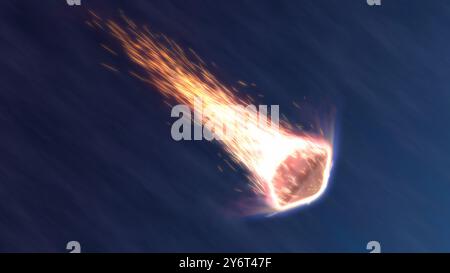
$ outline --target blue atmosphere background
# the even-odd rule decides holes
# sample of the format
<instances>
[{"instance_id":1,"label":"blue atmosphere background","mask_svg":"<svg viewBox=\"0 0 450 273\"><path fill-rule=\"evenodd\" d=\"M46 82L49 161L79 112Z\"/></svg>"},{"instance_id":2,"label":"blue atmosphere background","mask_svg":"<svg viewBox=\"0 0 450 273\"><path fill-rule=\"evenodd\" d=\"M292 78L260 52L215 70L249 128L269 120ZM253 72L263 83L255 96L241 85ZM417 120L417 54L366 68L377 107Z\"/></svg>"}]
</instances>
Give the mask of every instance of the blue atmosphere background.
<instances>
[{"instance_id":1,"label":"blue atmosphere background","mask_svg":"<svg viewBox=\"0 0 450 273\"><path fill-rule=\"evenodd\" d=\"M66 252L67 241L80 241L83 252L365 252L367 241L379 241L383 252L433 252L450 251L450 143L450 2L443 0L382 0L382 6L370 7L365 0L317 1L116 1L82 0L81 7L69 7L64 0L54 1L9 0L0 2L0 252ZM118 19L119 9L138 24L150 26L153 31L166 34L185 48L191 48L208 63L215 62L211 69L225 85L235 86L238 79L257 86L242 90L242 94L263 94L262 104L280 104L280 111L291 120L302 122L335 108L335 160L330 184L324 196L313 204L275 217L239 216L235 205L251 195L244 170L218 172L225 156L218 144L205 142L173 141L170 136L170 110L154 88L127 74L134 67L119 50L119 56L111 56L99 44L104 44L118 49L117 43L106 34L87 27L88 8L103 18ZM119 74L107 70L99 64L106 63L119 68ZM303 111L294 107L292 101L300 102Z\"/></svg>"}]
</instances>

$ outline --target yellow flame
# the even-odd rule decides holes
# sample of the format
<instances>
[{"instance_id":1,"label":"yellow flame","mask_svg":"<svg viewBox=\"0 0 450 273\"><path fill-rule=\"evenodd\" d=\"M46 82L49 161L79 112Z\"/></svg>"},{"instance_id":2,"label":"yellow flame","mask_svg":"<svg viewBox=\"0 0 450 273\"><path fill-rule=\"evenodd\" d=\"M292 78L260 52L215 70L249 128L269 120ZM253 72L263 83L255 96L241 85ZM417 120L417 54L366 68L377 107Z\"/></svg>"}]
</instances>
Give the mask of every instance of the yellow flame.
<instances>
[{"instance_id":1,"label":"yellow flame","mask_svg":"<svg viewBox=\"0 0 450 273\"><path fill-rule=\"evenodd\" d=\"M258 114L251 112L246 117L245 126L240 126L244 121L238 120L239 125L234 127L233 138L225 137L223 129L214 131L233 160L247 169L254 187L265 196L268 203L274 210L279 211L309 203L318 198L324 191L328 182L332 161L332 145L322 137L304 134L300 136L292 134L286 128L274 128L267 123L258 123ZM200 59L196 62L191 61L187 53L174 42L166 37L153 34L145 27L139 28L131 21L125 18L127 24L123 27L112 21L107 21L106 26L113 36L119 41L129 58L146 72L149 81L165 96L176 100L193 108L195 99L200 98L203 105L210 110L202 122L210 121L213 125L224 124L230 124L237 121L221 106L232 105L247 105L249 102L234 94L231 89L219 82L204 66ZM299 179L312 180L304 187ZM320 169L320 174L313 174L312 168Z\"/></svg>"}]
</instances>

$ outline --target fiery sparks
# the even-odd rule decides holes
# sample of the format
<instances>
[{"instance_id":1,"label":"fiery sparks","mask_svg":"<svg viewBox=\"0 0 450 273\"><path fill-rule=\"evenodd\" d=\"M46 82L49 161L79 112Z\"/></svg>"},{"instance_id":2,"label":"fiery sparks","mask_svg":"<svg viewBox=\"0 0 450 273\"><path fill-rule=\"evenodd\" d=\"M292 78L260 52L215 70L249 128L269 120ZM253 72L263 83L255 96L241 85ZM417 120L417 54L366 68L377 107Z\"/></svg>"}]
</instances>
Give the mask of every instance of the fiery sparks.
<instances>
[{"instance_id":1,"label":"fiery sparks","mask_svg":"<svg viewBox=\"0 0 450 273\"><path fill-rule=\"evenodd\" d=\"M174 42L165 37L153 34L145 27L141 28L125 17L126 25L122 26L112 21L105 22L106 29L119 41L128 57L146 73L143 79L150 82L165 96L173 99L194 109L194 101L199 98L204 107L209 109L208 113L204 113L202 123L209 123L220 140L224 148L233 160L247 169L254 187L265 197L269 206L276 211L281 211L312 202L322 194L327 186L332 163L332 144L321 136L304 134L300 135L295 135L283 127L274 127L266 121L261 122L261 118L254 112L247 113L245 122L246 126L241 126L244 121L229 114L223 106L232 105L246 105L250 102L241 98L220 82L205 68L199 57L195 62L187 56L195 55L192 51L188 54ZM233 137L225 137L227 128L219 127L223 124L230 126L234 125Z\"/></svg>"}]
</instances>

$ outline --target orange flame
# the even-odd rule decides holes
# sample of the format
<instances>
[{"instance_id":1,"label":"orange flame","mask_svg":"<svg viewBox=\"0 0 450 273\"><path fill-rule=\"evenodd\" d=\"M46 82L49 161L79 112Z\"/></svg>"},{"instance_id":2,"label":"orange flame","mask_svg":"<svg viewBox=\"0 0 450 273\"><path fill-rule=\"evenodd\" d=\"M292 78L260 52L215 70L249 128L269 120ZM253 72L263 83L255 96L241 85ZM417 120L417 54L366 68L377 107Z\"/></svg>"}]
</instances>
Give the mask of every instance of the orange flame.
<instances>
[{"instance_id":1,"label":"orange flame","mask_svg":"<svg viewBox=\"0 0 450 273\"><path fill-rule=\"evenodd\" d=\"M322 137L311 135L294 135L284 128L274 128L266 123L259 122L257 113L250 112L246 117L246 126L234 126L233 138L225 137L223 130L215 130L224 148L235 162L245 167L249 172L254 188L264 195L269 206L276 211L281 211L312 202L323 193L327 185L332 163L332 145ZM204 106L210 109L203 122L212 122L213 127L222 124L230 124L237 121L221 106L232 105L247 105L248 102L238 97L227 87L218 81L203 65L201 61L196 63L190 60L187 54L174 42L165 37L152 34L146 27L140 28L131 21L125 18L127 25L123 27L112 21L107 21L106 26L113 36L119 41L129 58L146 72L148 79L164 96L172 98L193 108L195 99L200 98ZM237 125L242 125L243 120L239 120Z\"/></svg>"}]
</instances>

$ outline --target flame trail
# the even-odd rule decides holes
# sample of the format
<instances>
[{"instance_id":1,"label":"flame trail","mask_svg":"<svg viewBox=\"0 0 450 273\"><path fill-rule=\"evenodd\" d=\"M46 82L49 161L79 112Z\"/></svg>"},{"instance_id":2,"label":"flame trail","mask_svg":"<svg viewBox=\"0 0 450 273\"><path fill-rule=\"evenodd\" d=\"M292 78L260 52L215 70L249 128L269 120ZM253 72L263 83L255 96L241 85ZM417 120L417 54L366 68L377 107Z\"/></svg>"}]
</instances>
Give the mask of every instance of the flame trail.
<instances>
[{"instance_id":1,"label":"flame trail","mask_svg":"<svg viewBox=\"0 0 450 273\"><path fill-rule=\"evenodd\" d=\"M249 113L246 117L246 127L234 126L234 138L221 137L221 142L224 148L235 162L245 167L249 172L252 183L265 197L269 206L276 211L281 211L312 202L320 196L326 188L332 164L332 144L322 137L311 135L295 135L284 128L274 128L267 125L259 126L257 113ZM204 118L203 122L210 121L213 125L230 124L235 121L221 106L232 105L245 105L249 103L235 95L232 91L217 80L215 76L205 69L201 62L196 63L190 60L187 54L174 42L165 37L152 34L146 27L140 28L129 19L125 18L127 24L123 27L112 21L106 21L106 28L120 43L129 58L146 72L145 80L150 81L164 96L175 99L179 102L194 108L194 102L196 98L200 98L204 106L211 110ZM224 130L214 130L216 135L223 136Z\"/></svg>"}]
</instances>

